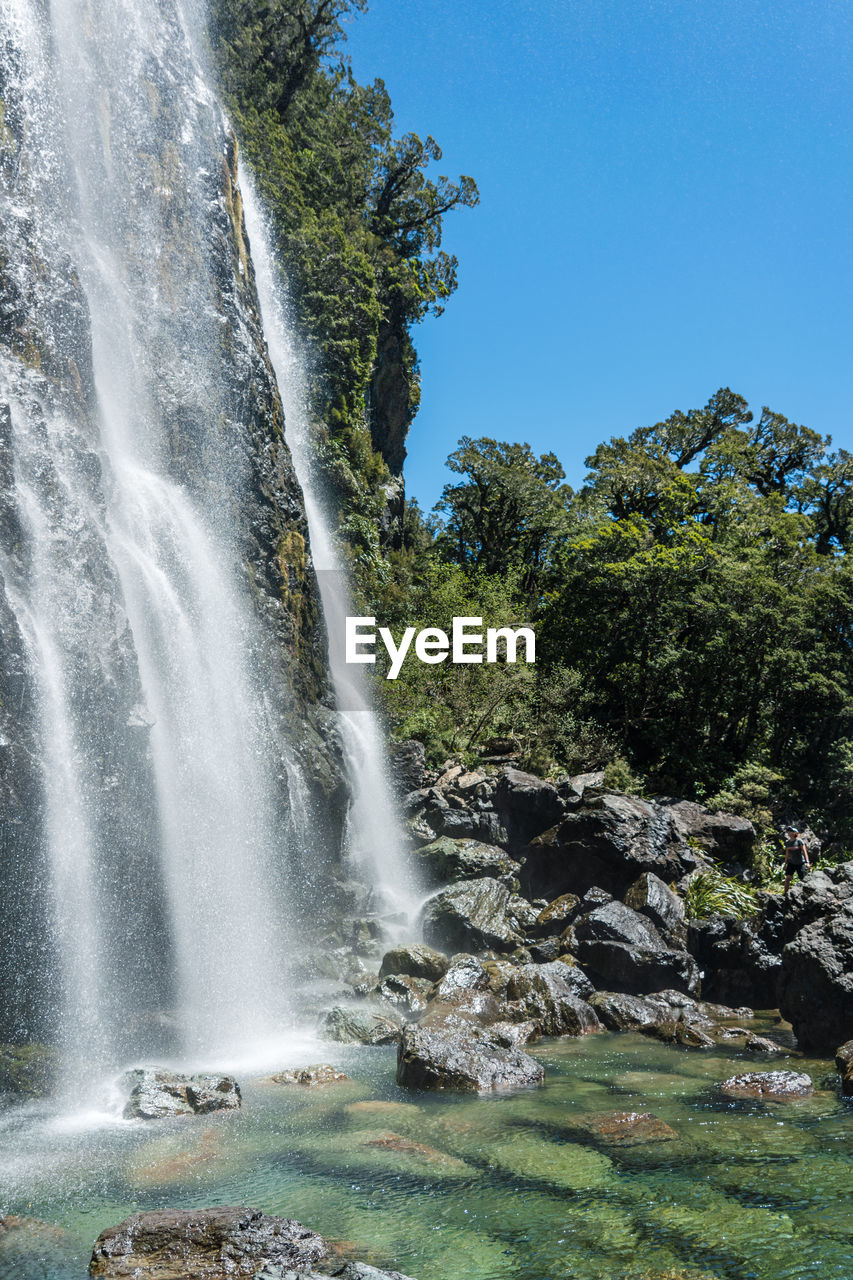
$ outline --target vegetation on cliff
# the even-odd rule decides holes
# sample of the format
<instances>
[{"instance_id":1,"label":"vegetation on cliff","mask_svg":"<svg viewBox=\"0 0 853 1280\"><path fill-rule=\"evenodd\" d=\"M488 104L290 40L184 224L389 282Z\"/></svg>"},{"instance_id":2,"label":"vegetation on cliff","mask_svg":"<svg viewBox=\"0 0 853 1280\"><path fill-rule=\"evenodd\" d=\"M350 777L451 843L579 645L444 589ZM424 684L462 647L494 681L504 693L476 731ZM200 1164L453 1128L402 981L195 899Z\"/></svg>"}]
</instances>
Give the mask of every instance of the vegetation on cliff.
<instances>
[{"instance_id":1,"label":"vegetation on cliff","mask_svg":"<svg viewBox=\"0 0 853 1280\"><path fill-rule=\"evenodd\" d=\"M341 535L363 577L383 570L383 544L400 540L399 519L388 521L388 499L399 492L407 429L419 406L419 376L411 329L426 313L439 313L457 284L457 260L441 247L443 215L453 208L477 204L478 191L471 177L428 176L442 156L436 140L411 133L395 138L390 98L382 80L360 86L341 52L346 18L366 8L366 0L212 0L210 40L222 88L236 132L271 218L277 251L287 279L292 314L311 376L310 394L325 477L341 518Z\"/></svg>"}]
</instances>

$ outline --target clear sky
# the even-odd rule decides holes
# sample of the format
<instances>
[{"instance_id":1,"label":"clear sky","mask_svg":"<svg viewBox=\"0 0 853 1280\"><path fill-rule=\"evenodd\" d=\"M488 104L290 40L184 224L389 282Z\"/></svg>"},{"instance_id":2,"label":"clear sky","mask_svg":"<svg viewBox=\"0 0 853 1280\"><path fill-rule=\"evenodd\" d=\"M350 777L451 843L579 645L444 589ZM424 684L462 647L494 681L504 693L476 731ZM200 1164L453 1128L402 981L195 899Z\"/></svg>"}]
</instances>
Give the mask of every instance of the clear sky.
<instances>
[{"instance_id":1,"label":"clear sky","mask_svg":"<svg viewBox=\"0 0 853 1280\"><path fill-rule=\"evenodd\" d=\"M443 246L460 257L460 286L441 319L424 322L414 334L422 363L423 403L409 436L407 490L429 509L449 476L442 462L462 434L528 441L536 451L554 450L575 485L585 475L583 460L600 440L704 403L722 385L833 437L835 443L853 449L853 137L853 9L848 0L375 0L349 27L348 52L359 80L385 79L395 109L397 132L432 133L444 150L441 173L471 173L480 185L481 205L448 216Z\"/></svg>"}]
</instances>

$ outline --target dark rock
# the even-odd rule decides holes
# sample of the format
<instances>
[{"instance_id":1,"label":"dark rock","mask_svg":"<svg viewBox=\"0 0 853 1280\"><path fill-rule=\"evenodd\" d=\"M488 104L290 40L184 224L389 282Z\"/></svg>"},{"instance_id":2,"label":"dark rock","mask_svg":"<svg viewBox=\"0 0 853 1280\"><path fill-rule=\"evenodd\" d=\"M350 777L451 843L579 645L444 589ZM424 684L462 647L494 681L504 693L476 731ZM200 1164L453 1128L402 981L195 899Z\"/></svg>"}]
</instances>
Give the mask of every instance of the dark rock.
<instances>
[{"instance_id":1,"label":"dark rock","mask_svg":"<svg viewBox=\"0 0 853 1280\"><path fill-rule=\"evenodd\" d=\"M445 835L414 851L414 860L424 874L425 882L431 886L453 881L490 877L516 885L521 865L498 847L471 839L456 839Z\"/></svg>"},{"instance_id":2,"label":"dark rock","mask_svg":"<svg viewBox=\"0 0 853 1280\"><path fill-rule=\"evenodd\" d=\"M426 769L425 748L423 743L413 739L389 744L388 751L392 778L399 795L405 795L424 787Z\"/></svg>"},{"instance_id":3,"label":"dark rock","mask_svg":"<svg viewBox=\"0 0 853 1280\"><path fill-rule=\"evenodd\" d=\"M727 861L748 861L756 840L756 833L752 823L746 819L732 814L710 812L701 805L691 801L662 801L673 815L678 830L684 839L695 843L716 860Z\"/></svg>"},{"instance_id":4,"label":"dark rock","mask_svg":"<svg viewBox=\"0 0 853 1280\"><path fill-rule=\"evenodd\" d=\"M445 955L423 944L416 944L409 946L397 947L384 954L378 976L382 978L390 974L401 974L437 981L447 972L450 962Z\"/></svg>"},{"instance_id":5,"label":"dark rock","mask_svg":"<svg viewBox=\"0 0 853 1280\"><path fill-rule=\"evenodd\" d=\"M753 1033L749 1033L746 1038L744 1048L749 1052L767 1054L780 1054L785 1052L781 1045L770 1039Z\"/></svg>"},{"instance_id":6,"label":"dark rock","mask_svg":"<svg viewBox=\"0 0 853 1280\"><path fill-rule=\"evenodd\" d=\"M570 1132L574 1131L610 1146L627 1147L674 1140L679 1136L677 1132L653 1113L615 1111L576 1119L570 1127Z\"/></svg>"},{"instance_id":7,"label":"dark rock","mask_svg":"<svg viewBox=\"0 0 853 1280\"><path fill-rule=\"evenodd\" d=\"M646 872L631 885L624 897L625 904L634 910L648 917L662 932L680 936L684 932L685 918L684 902L657 876L652 873Z\"/></svg>"},{"instance_id":8,"label":"dark rock","mask_svg":"<svg viewBox=\"0 0 853 1280\"><path fill-rule=\"evenodd\" d=\"M324 1240L294 1220L273 1217L249 1208L218 1207L209 1209L188 1211L169 1209L134 1214L119 1225L104 1230L96 1241L89 1268L90 1277L126 1278L151 1276L159 1280L234 1280L240 1277L252 1277L266 1264L310 1271L328 1254Z\"/></svg>"},{"instance_id":9,"label":"dark rock","mask_svg":"<svg viewBox=\"0 0 853 1280\"><path fill-rule=\"evenodd\" d=\"M367 1264L359 1262L347 1262L341 1270L332 1271L332 1275L338 1280L412 1280L412 1278L395 1271L391 1272L375 1268ZM318 1279L325 1280L325 1276Z\"/></svg>"},{"instance_id":10,"label":"dark rock","mask_svg":"<svg viewBox=\"0 0 853 1280\"><path fill-rule=\"evenodd\" d=\"M693 995L699 992L699 971L693 958L686 951L678 951L668 948L652 922L620 902L611 901L577 920L572 927L577 944L577 956L596 984L609 990L622 991L632 994L642 994L668 987Z\"/></svg>"},{"instance_id":11,"label":"dark rock","mask_svg":"<svg viewBox=\"0 0 853 1280\"><path fill-rule=\"evenodd\" d=\"M721 1091L728 1096L760 1099L781 1100L811 1096L814 1091L812 1082L808 1074L790 1071L777 1071L773 1072L754 1072L737 1075L723 1082L720 1086Z\"/></svg>"},{"instance_id":12,"label":"dark rock","mask_svg":"<svg viewBox=\"0 0 853 1280\"><path fill-rule=\"evenodd\" d=\"M521 848L533 838L559 821L565 810L565 806L554 786L532 775L513 768L505 768L500 777L495 794L494 805L506 830L511 848Z\"/></svg>"},{"instance_id":13,"label":"dark rock","mask_svg":"<svg viewBox=\"0 0 853 1280\"><path fill-rule=\"evenodd\" d=\"M153 1119L186 1114L202 1114L218 1110L239 1108L241 1104L240 1088L232 1078L214 1075L181 1076L163 1069L137 1069L126 1072L122 1078L122 1086L130 1092L123 1114L126 1119Z\"/></svg>"},{"instance_id":14,"label":"dark rock","mask_svg":"<svg viewBox=\"0 0 853 1280\"><path fill-rule=\"evenodd\" d=\"M334 1084L349 1081L347 1075L330 1064L323 1063L300 1068L291 1069L279 1072L269 1077L270 1081L277 1084L306 1086Z\"/></svg>"},{"instance_id":15,"label":"dark rock","mask_svg":"<svg viewBox=\"0 0 853 1280\"><path fill-rule=\"evenodd\" d=\"M590 1004L605 1027L613 1031L642 1031L658 1022L661 1016L661 1008L645 998L622 993L600 991L592 994L589 998Z\"/></svg>"},{"instance_id":16,"label":"dark rock","mask_svg":"<svg viewBox=\"0 0 853 1280\"><path fill-rule=\"evenodd\" d=\"M485 990L489 987L489 975L484 966L476 957L462 954L453 957L446 972L433 988L433 997L440 1000L452 1000L462 993Z\"/></svg>"},{"instance_id":17,"label":"dark rock","mask_svg":"<svg viewBox=\"0 0 853 1280\"><path fill-rule=\"evenodd\" d=\"M585 998L592 994L592 984L582 971L564 963L555 962L548 964L527 964L515 970L507 982L506 995L513 1005L512 1019L533 1023L539 1036L580 1036L600 1031L602 1027L597 1015Z\"/></svg>"},{"instance_id":18,"label":"dark rock","mask_svg":"<svg viewBox=\"0 0 853 1280\"><path fill-rule=\"evenodd\" d=\"M837 1049L835 1055L835 1064L838 1071L844 1074L853 1069L853 1040L849 1040Z\"/></svg>"},{"instance_id":19,"label":"dark rock","mask_svg":"<svg viewBox=\"0 0 853 1280\"><path fill-rule=\"evenodd\" d=\"M442 1028L409 1027L404 1030L398 1051L397 1083L410 1088L482 1092L514 1088L541 1083L545 1075L542 1066L520 1050L500 1044L488 1031L472 1026L461 1030Z\"/></svg>"},{"instance_id":20,"label":"dark rock","mask_svg":"<svg viewBox=\"0 0 853 1280\"><path fill-rule=\"evenodd\" d=\"M492 878L485 877L480 879L460 882L439 893L425 904L421 916L424 938L429 944L448 951L510 950L519 945L521 938L513 929L507 917L507 907L510 895L507 888Z\"/></svg>"},{"instance_id":21,"label":"dark rock","mask_svg":"<svg viewBox=\"0 0 853 1280\"><path fill-rule=\"evenodd\" d=\"M798 1041L802 1047L820 1053L833 1053L837 1045L849 1038L853 1029L853 884L846 881L836 884L820 872L814 872L791 890L786 900L779 1007L784 1017L791 1022Z\"/></svg>"},{"instance_id":22,"label":"dark rock","mask_svg":"<svg viewBox=\"0 0 853 1280\"><path fill-rule=\"evenodd\" d=\"M383 1007L351 1009L335 1006L324 1015L319 1030L324 1039L341 1043L356 1043L372 1045L395 1043L398 1038L403 1020Z\"/></svg>"},{"instance_id":23,"label":"dark rock","mask_svg":"<svg viewBox=\"0 0 853 1280\"><path fill-rule=\"evenodd\" d=\"M532 840L527 850L521 878L522 890L529 898L544 896L550 899L567 892L581 895L594 886L620 898L643 872L652 872L666 883L676 881L700 864L702 859L683 842L669 809L634 797L607 793L587 800L576 810L566 812L561 822Z\"/></svg>"},{"instance_id":24,"label":"dark rock","mask_svg":"<svg viewBox=\"0 0 853 1280\"><path fill-rule=\"evenodd\" d=\"M702 1048L715 1048L715 1041L699 1027L691 1024L681 1019L664 1019L641 1028L642 1033L665 1043L679 1044L685 1047Z\"/></svg>"},{"instance_id":25,"label":"dark rock","mask_svg":"<svg viewBox=\"0 0 853 1280\"><path fill-rule=\"evenodd\" d=\"M747 920L724 917L689 921L686 946L704 973L703 990L712 999L730 1004L747 1004L759 1008L776 1008L779 1002L779 986L782 969L783 923L783 902L779 896L761 893L758 897L758 912Z\"/></svg>"}]
</instances>

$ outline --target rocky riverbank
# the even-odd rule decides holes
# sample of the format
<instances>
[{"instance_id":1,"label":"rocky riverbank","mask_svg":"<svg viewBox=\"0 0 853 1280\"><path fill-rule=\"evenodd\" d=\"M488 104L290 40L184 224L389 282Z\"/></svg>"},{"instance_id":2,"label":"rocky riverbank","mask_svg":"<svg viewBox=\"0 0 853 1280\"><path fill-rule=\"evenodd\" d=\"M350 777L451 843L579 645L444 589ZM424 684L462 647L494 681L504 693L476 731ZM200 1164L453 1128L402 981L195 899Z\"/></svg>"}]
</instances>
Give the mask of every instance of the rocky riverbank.
<instances>
[{"instance_id":1,"label":"rocky riverbank","mask_svg":"<svg viewBox=\"0 0 853 1280\"><path fill-rule=\"evenodd\" d=\"M415 742L398 749L397 763L412 852L426 897L408 945L383 947L389 922L378 912L348 919L328 941L321 960L329 977L338 980L340 997L320 1014L323 1034L333 1041L399 1042L398 1081L409 1086L482 1090L536 1082L542 1073L522 1047L543 1036L581 1036L604 1030L630 1030L699 1049L734 1039L756 1052L779 1053L797 1046L828 1056L853 1035L853 861L811 874L785 896L757 892L750 915L691 919L685 906L691 878L720 866L742 871L757 837L751 823L735 815L711 813L694 803L670 799L650 800L605 790L602 774L548 781L506 766L467 771L457 765L430 776ZM779 1009L796 1039L756 1037L746 1026L754 1008Z\"/></svg>"}]
</instances>

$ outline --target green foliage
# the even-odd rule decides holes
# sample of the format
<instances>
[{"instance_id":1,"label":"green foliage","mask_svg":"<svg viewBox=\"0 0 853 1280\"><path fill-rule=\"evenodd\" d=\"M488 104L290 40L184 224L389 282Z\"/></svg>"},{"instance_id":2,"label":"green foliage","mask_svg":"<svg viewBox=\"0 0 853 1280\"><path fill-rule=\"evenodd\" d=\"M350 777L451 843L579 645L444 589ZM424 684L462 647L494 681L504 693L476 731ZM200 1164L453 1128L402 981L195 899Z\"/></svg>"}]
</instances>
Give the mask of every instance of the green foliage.
<instances>
[{"instance_id":1,"label":"green foliage","mask_svg":"<svg viewBox=\"0 0 853 1280\"><path fill-rule=\"evenodd\" d=\"M234 127L270 215L292 314L310 373L310 409L317 426L332 498L344 521L340 534L351 550L356 575L384 575L388 537L368 539L363 525L347 522L358 515L371 520L383 506L382 485L403 466L405 434L420 401L417 361L409 330L428 312L439 314L456 286L456 259L441 248L444 215L455 208L475 205L480 197L470 176L454 180L428 172L442 159L438 143L411 133L395 140L390 98L382 81L358 85L341 51L347 20L366 8L366 0L213 0L210 10L210 37L215 63Z\"/></svg>"},{"instance_id":2,"label":"green foliage","mask_svg":"<svg viewBox=\"0 0 853 1280\"><path fill-rule=\"evenodd\" d=\"M753 823L760 838L764 837L774 825L774 811L778 803L780 785L786 780L782 774L756 762L748 762L739 768L721 791L705 800L706 807L712 812L732 813L746 818Z\"/></svg>"},{"instance_id":3,"label":"green foliage","mask_svg":"<svg viewBox=\"0 0 853 1280\"><path fill-rule=\"evenodd\" d=\"M685 906L688 918L701 919L717 915L745 918L755 913L757 906L754 891L736 879L724 875L716 869L695 872L691 877L685 895Z\"/></svg>"}]
</instances>

